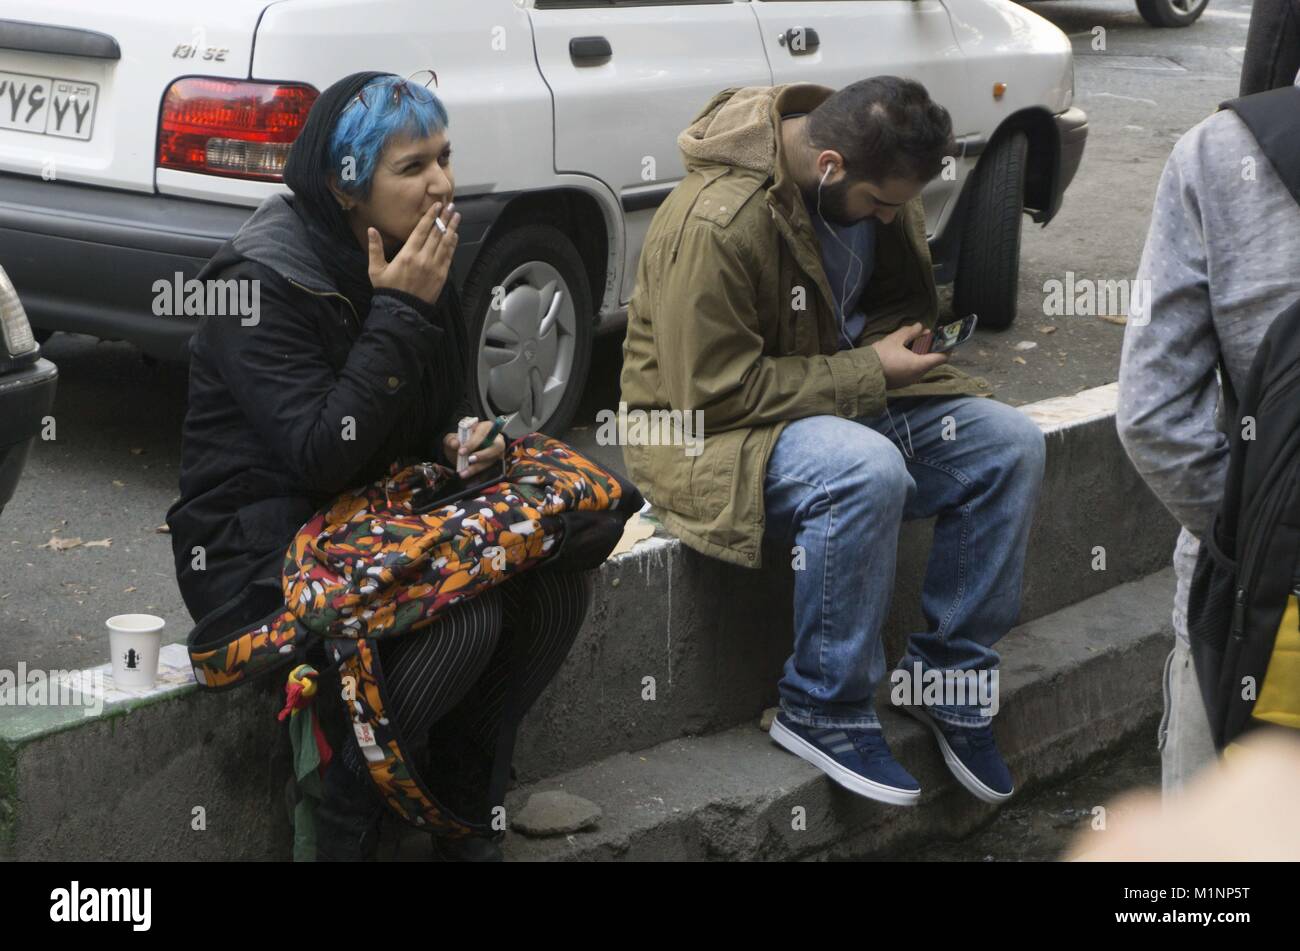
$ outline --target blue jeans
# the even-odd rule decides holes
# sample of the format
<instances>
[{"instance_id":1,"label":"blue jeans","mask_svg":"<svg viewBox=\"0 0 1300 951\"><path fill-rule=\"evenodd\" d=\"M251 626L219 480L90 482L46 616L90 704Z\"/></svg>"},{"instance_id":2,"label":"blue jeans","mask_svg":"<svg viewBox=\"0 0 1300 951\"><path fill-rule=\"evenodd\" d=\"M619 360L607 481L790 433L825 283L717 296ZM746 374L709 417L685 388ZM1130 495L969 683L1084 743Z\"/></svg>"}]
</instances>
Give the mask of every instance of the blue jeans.
<instances>
[{"instance_id":1,"label":"blue jeans","mask_svg":"<svg viewBox=\"0 0 1300 951\"><path fill-rule=\"evenodd\" d=\"M891 400L885 413L873 418L806 417L787 425L770 456L765 482L766 535L802 548L802 559L795 555L794 621L796 642L779 685L782 710L794 721L811 727L879 729L872 695L886 672L881 633L893 588L901 520L937 516L921 599L927 631L912 633L901 666L908 670L993 670L999 662L993 646L1017 621L1028 532L1044 470L1045 444L1040 427L1019 410L986 398L915 397ZM986 726L991 720L976 704L931 706L932 717L960 727Z\"/></svg>"}]
</instances>

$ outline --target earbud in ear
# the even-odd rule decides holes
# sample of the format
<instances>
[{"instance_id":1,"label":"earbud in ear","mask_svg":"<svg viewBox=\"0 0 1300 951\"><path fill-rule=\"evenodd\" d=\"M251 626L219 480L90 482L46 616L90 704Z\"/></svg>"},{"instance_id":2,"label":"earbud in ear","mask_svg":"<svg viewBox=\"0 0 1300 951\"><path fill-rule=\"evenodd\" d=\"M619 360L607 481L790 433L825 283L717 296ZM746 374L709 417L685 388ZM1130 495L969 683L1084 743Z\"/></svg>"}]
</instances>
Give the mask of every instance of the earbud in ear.
<instances>
[{"instance_id":1,"label":"earbud in ear","mask_svg":"<svg viewBox=\"0 0 1300 951\"><path fill-rule=\"evenodd\" d=\"M824 185L827 178L835 168L834 164L829 164L826 168L819 185Z\"/></svg>"}]
</instances>

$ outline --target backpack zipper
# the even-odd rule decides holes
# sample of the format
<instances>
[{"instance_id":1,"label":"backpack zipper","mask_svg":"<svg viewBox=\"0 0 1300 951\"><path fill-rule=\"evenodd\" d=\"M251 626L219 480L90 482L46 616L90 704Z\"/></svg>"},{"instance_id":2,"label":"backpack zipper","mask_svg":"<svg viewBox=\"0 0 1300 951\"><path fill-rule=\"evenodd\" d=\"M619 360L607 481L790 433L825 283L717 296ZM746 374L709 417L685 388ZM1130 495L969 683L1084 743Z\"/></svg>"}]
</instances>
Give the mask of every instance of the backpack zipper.
<instances>
[{"instance_id":1,"label":"backpack zipper","mask_svg":"<svg viewBox=\"0 0 1300 951\"><path fill-rule=\"evenodd\" d=\"M1244 587L1238 587L1236 590L1229 637L1240 640L1244 626L1244 614L1246 593Z\"/></svg>"},{"instance_id":2,"label":"backpack zipper","mask_svg":"<svg viewBox=\"0 0 1300 951\"><path fill-rule=\"evenodd\" d=\"M1238 638L1244 625L1244 603L1247 595L1253 593L1255 579L1253 575L1259 550L1263 543L1265 529L1255 528L1250 550L1239 564L1239 568L1237 576L1241 583L1237 590L1236 602L1234 608L1231 635ZM1268 524L1266 517L1274 516L1285 500L1291 496L1295 478L1293 474L1290 479L1279 482L1266 497L1266 508L1260 512L1255 524L1263 526Z\"/></svg>"},{"instance_id":3,"label":"backpack zipper","mask_svg":"<svg viewBox=\"0 0 1300 951\"><path fill-rule=\"evenodd\" d=\"M289 278L288 280L290 284L314 296L321 297L336 297L344 301L347 305L353 316L356 326L357 332L361 333L361 322L355 308L350 299L338 292L316 292Z\"/></svg>"}]
</instances>

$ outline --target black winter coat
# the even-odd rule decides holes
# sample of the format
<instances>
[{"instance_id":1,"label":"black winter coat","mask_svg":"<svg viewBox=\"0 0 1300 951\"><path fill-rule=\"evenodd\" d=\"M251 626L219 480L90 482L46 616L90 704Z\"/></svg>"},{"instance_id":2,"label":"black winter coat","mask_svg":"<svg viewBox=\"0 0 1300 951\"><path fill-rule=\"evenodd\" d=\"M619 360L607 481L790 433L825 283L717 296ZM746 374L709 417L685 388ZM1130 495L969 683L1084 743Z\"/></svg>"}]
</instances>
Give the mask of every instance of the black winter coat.
<instances>
[{"instance_id":1,"label":"black winter coat","mask_svg":"<svg viewBox=\"0 0 1300 951\"><path fill-rule=\"evenodd\" d=\"M439 405L428 378L448 320L460 320L458 297L450 277L435 306L400 291L376 289L368 314L357 314L327 275L286 195L269 198L197 276L199 280L258 280L258 317L206 314L190 344L189 402L183 432L179 498L167 512L180 591L195 620L242 597L239 619L259 617L283 601L278 581L286 549L298 529L336 494L384 475L392 461L443 460L442 440L471 404ZM202 570L196 570L196 547L202 547Z\"/></svg>"}]
</instances>

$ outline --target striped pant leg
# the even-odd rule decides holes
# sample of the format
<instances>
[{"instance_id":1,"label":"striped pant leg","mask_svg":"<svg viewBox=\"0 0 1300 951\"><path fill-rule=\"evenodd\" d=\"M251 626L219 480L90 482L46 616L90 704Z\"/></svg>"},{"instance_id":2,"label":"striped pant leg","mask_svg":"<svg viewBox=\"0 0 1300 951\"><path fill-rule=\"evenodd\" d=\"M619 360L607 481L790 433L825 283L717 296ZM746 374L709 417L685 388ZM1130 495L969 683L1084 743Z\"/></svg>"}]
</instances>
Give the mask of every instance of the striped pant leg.
<instances>
[{"instance_id":1,"label":"striped pant leg","mask_svg":"<svg viewBox=\"0 0 1300 951\"><path fill-rule=\"evenodd\" d=\"M532 706L563 664L586 617L592 595L592 572L560 572L545 570L523 575L512 584L503 585L503 642L498 648L499 653L506 654L515 638L523 639L523 674L520 696L514 711L516 725ZM479 746L492 742L499 732L510 682L510 661L506 660L489 666L482 680L481 692L474 702L476 713L468 726L468 733Z\"/></svg>"},{"instance_id":2,"label":"striped pant leg","mask_svg":"<svg viewBox=\"0 0 1300 951\"><path fill-rule=\"evenodd\" d=\"M562 665L586 616L590 604L592 589L592 572L563 572L541 570L526 573L497 588L502 597L503 635L489 664L473 689L447 717L435 726L431 742L464 742L486 754L494 749L503 718L507 690L510 684L511 658L517 639L522 639L523 682L515 712L516 723L531 707Z\"/></svg>"},{"instance_id":3,"label":"striped pant leg","mask_svg":"<svg viewBox=\"0 0 1300 951\"><path fill-rule=\"evenodd\" d=\"M469 600L453 606L426 628L403 636L379 642L380 658L383 669L390 716L394 718L407 742L422 743L430 726L452 709L470 692L494 656L501 641L503 603L499 590L489 590Z\"/></svg>"}]
</instances>

